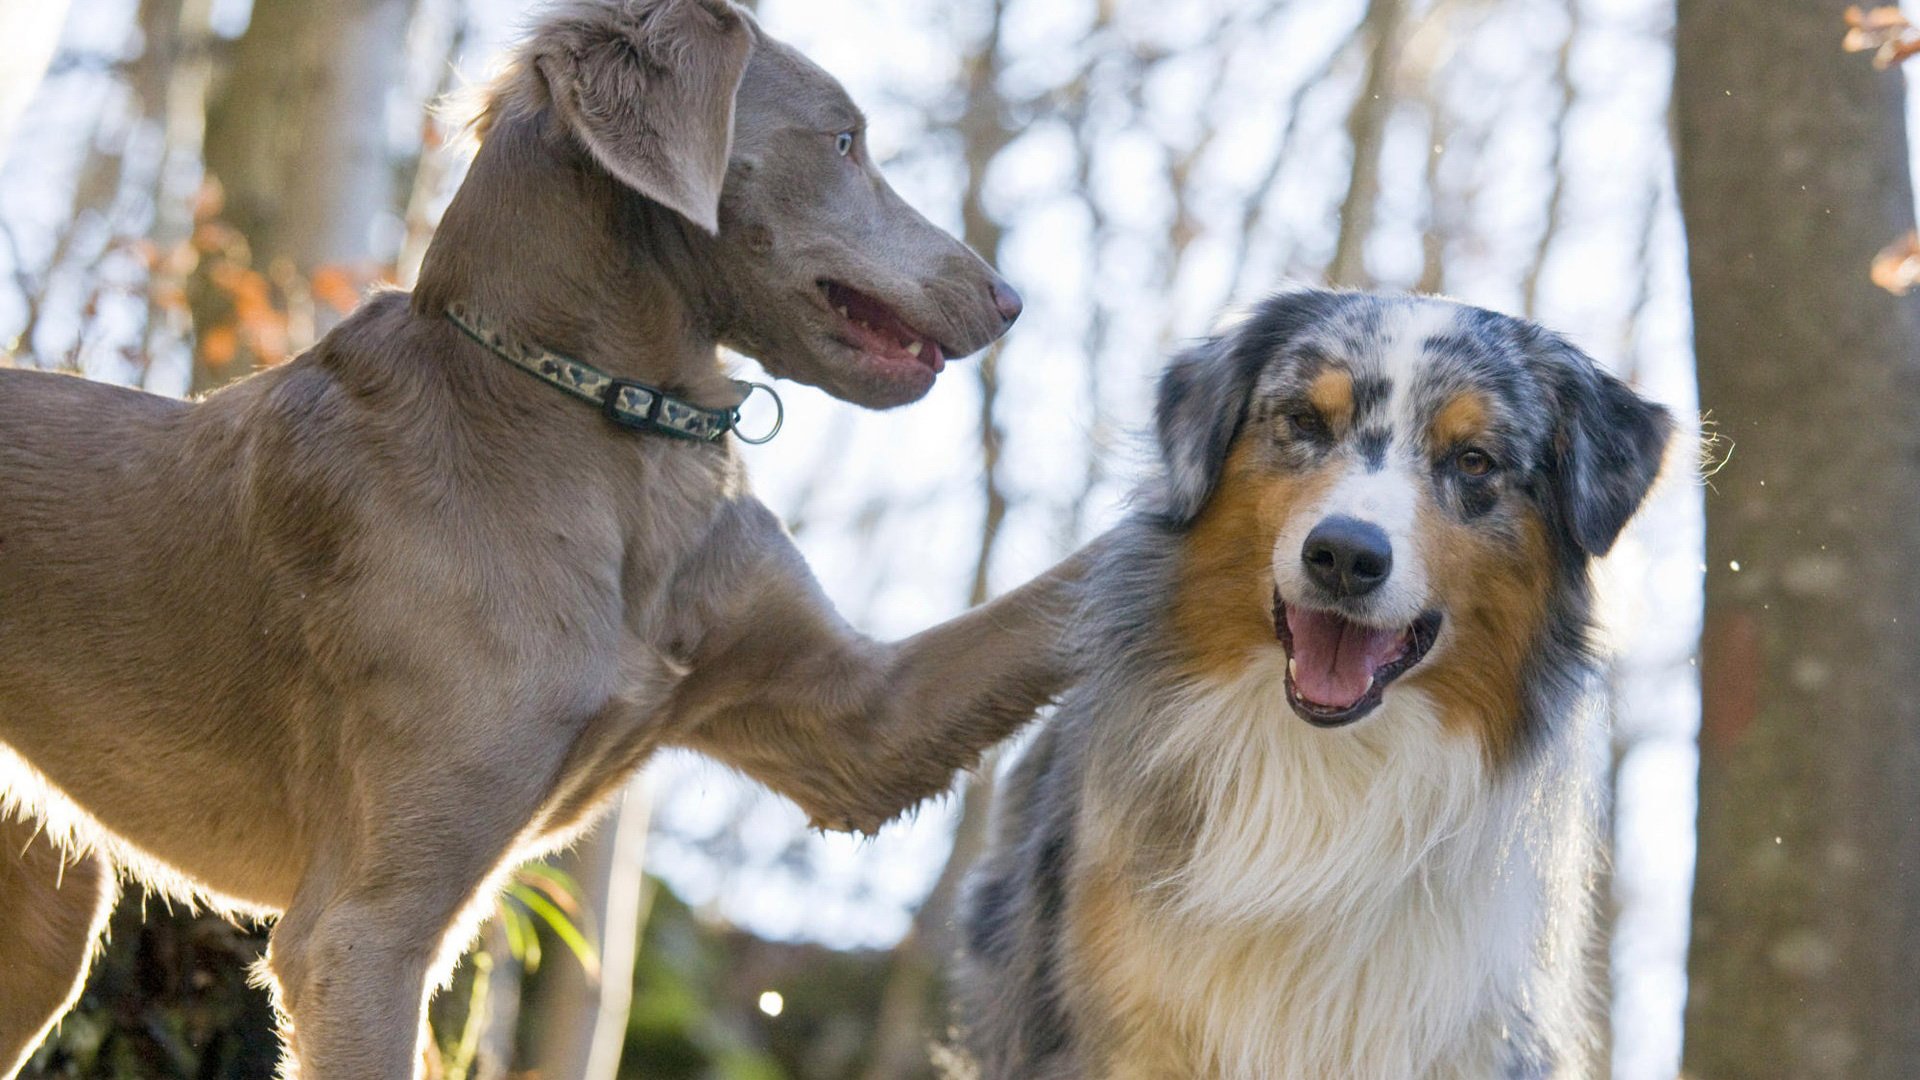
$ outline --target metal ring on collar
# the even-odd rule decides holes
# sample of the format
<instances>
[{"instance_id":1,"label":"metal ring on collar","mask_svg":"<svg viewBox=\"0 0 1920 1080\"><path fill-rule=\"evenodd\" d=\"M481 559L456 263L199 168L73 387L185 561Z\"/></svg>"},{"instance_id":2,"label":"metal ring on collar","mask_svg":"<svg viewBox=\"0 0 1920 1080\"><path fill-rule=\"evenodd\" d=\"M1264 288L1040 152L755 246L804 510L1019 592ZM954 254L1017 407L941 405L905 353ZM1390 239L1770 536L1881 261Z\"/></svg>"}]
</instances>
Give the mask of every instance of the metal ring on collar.
<instances>
[{"instance_id":1,"label":"metal ring on collar","mask_svg":"<svg viewBox=\"0 0 1920 1080\"><path fill-rule=\"evenodd\" d=\"M734 433L742 442L752 445L760 445L771 441L780 431L784 421L784 405L776 391L770 385L750 381L747 385L749 399L754 390L764 391L772 399L776 409L776 416L772 427L764 435L757 437L749 437L742 433L737 426L740 418L740 407L736 406L733 411Z\"/></svg>"}]
</instances>

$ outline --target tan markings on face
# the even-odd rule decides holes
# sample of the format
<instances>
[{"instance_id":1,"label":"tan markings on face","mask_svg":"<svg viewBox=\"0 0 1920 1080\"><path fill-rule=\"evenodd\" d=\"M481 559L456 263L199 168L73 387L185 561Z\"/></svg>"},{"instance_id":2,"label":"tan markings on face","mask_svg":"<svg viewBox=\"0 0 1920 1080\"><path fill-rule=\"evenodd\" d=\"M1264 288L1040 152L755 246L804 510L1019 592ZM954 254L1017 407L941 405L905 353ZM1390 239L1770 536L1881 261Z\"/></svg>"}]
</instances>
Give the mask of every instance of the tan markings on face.
<instances>
[{"instance_id":1,"label":"tan markings on face","mask_svg":"<svg viewBox=\"0 0 1920 1080\"><path fill-rule=\"evenodd\" d=\"M1309 385L1307 398L1320 414L1330 432L1337 437L1344 434L1351 426L1354 409L1353 381L1350 374L1343 369L1329 368L1320 372Z\"/></svg>"},{"instance_id":2,"label":"tan markings on face","mask_svg":"<svg viewBox=\"0 0 1920 1080\"><path fill-rule=\"evenodd\" d=\"M1179 640L1186 646L1192 675L1230 677L1243 668L1253 648L1277 645L1272 615L1274 543L1292 512L1319 503L1334 479L1333 469L1325 467L1305 472L1281 472L1263 462L1256 438L1243 439L1230 454L1215 494L1186 537L1173 614Z\"/></svg>"},{"instance_id":3,"label":"tan markings on face","mask_svg":"<svg viewBox=\"0 0 1920 1080\"><path fill-rule=\"evenodd\" d=\"M1431 443L1437 447L1447 447L1470 443L1480 438L1488 427L1490 411L1486 397L1478 391L1466 391L1455 396L1437 411L1430 427Z\"/></svg>"},{"instance_id":4,"label":"tan markings on face","mask_svg":"<svg viewBox=\"0 0 1920 1080\"><path fill-rule=\"evenodd\" d=\"M1550 555L1544 523L1529 509L1519 523L1519 542L1454 519L1430 500L1423 500L1416 519L1416 530L1427 563L1431 590L1447 621L1447 646L1407 675L1406 684L1426 691L1438 706L1443 721L1450 729L1476 735L1484 742L1491 763L1498 764L1512 756L1520 735L1521 682L1524 666L1544 625L1551 592Z\"/></svg>"}]
</instances>

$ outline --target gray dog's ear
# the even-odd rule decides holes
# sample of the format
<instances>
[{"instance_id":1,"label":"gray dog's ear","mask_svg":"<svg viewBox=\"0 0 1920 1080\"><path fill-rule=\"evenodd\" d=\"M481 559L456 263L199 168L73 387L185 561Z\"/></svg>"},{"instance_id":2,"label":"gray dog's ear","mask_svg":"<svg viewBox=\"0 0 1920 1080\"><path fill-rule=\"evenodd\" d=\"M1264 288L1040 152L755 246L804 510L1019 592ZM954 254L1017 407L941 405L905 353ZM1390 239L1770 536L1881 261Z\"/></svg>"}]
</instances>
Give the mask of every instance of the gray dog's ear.
<instances>
[{"instance_id":1,"label":"gray dog's ear","mask_svg":"<svg viewBox=\"0 0 1920 1080\"><path fill-rule=\"evenodd\" d=\"M1173 523L1185 526L1200 513L1218 481L1234 438L1243 420L1257 367L1237 361L1228 338L1211 338L1184 351L1173 360L1159 380L1156 414L1156 426L1165 472L1162 515Z\"/></svg>"},{"instance_id":2,"label":"gray dog's ear","mask_svg":"<svg viewBox=\"0 0 1920 1080\"><path fill-rule=\"evenodd\" d=\"M1568 535L1585 553L1597 557L1606 554L1641 503L1660 470L1674 423L1665 409L1645 399L1564 340L1550 334L1543 337L1560 410L1549 466L1556 503Z\"/></svg>"},{"instance_id":3,"label":"gray dog's ear","mask_svg":"<svg viewBox=\"0 0 1920 1080\"><path fill-rule=\"evenodd\" d=\"M639 193L671 209L709 233L717 233L720 197L731 149L736 93L752 48L752 32L742 11L726 0L627 0L609 4L577 5L541 35L534 60L560 116L604 169Z\"/></svg>"}]
</instances>

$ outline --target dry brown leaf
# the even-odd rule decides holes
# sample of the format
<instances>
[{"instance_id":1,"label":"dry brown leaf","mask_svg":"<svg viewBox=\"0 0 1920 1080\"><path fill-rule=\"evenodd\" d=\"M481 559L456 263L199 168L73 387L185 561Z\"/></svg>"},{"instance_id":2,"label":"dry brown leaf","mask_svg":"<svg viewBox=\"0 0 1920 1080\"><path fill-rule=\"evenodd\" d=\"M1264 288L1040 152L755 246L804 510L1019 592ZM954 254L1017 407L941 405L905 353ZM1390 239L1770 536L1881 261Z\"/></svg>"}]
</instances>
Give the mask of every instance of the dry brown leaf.
<instances>
[{"instance_id":1,"label":"dry brown leaf","mask_svg":"<svg viewBox=\"0 0 1920 1080\"><path fill-rule=\"evenodd\" d=\"M170 250L162 253L161 261L155 268L156 273L161 273L183 279L193 273L199 264L200 253L188 239L177 244Z\"/></svg>"},{"instance_id":2,"label":"dry brown leaf","mask_svg":"<svg viewBox=\"0 0 1920 1080\"><path fill-rule=\"evenodd\" d=\"M196 225L190 243L199 253L234 252L241 251L245 241L241 234L231 226L216 220L205 220Z\"/></svg>"},{"instance_id":3,"label":"dry brown leaf","mask_svg":"<svg viewBox=\"0 0 1920 1080\"><path fill-rule=\"evenodd\" d=\"M247 326L249 347L261 366L271 366L279 364L289 358L290 352L286 317L277 313L273 319L257 320Z\"/></svg>"},{"instance_id":4,"label":"dry brown leaf","mask_svg":"<svg viewBox=\"0 0 1920 1080\"><path fill-rule=\"evenodd\" d=\"M169 280L161 280L153 283L150 290L150 295L155 306L163 310L183 312L188 310L189 302L185 290L176 282Z\"/></svg>"},{"instance_id":5,"label":"dry brown leaf","mask_svg":"<svg viewBox=\"0 0 1920 1080\"><path fill-rule=\"evenodd\" d=\"M210 179L202 183L194 196L193 209L193 219L195 223L210 221L218 216L224 208L224 190L217 180Z\"/></svg>"},{"instance_id":6,"label":"dry brown leaf","mask_svg":"<svg viewBox=\"0 0 1920 1080\"><path fill-rule=\"evenodd\" d=\"M1920 34L1914 34L1901 41L1882 48L1875 58L1875 65L1883 70L1900 63L1920 53Z\"/></svg>"},{"instance_id":7,"label":"dry brown leaf","mask_svg":"<svg viewBox=\"0 0 1920 1080\"><path fill-rule=\"evenodd\" d=\"M236 331L231 325L221 325L209 328L200 336L200 353L209 365L216 368L221 368L232 362L238 350L238 336Z\"/></svg>"},{"instance_id":8,"label":"dry brown leaf","mask_svg":"<svg viewBox=\"0 0 1920 1080\"><path fill-rule=\"evenodd\" d=\"M341 315L350 313L358 304L360 284L355 273L344 267L336 265L326 265L315 270L310 279L310 291L315 300L326 305Z\"/></svg>"},{"instance_id":9,"label":"dry brown leaf","mask_svg":"<svg viewBox=\"0 0 1920 1080\"><path fill-rule=\"evenodd\" d=\"M1897 6L1885 5L1866 11L1855 5L1849 7L1843 15L1848 29L1842 41L1843 49L1850 52L1875 51L1874 66L1884 70L1920 52L1920 34Z\"/></svg>"},{"instance_id":10,"label":"dry brown leaf","mask_svg":"<svg viewBox=\"0 0 1920 1080\"><path fill-rule=\"evenodd\" d=\"M1881 5L1869 10L1863 10L1859 5L1850 5L1842 16L1849 27L1874 32L1908 28L1911 24L1898 5Z\"/></svg>"},{"instance_id":11,"label":"dry brown leaf","mask_svg":"<svg viewBox=\"0 0 1920 1080\"><path fill-rule=\"evenodd\" d=\"M1875 285L1895 295L1904 295L1920 282L1920 232L1910 231L1905 237L1883 249L1874 259L1870 271L1870 278Z\"/></svg>"},{"instance_id":12,"label":"dry brown leaf","mask_svg":"<svg viewBox=\"0 0 1920 1080\"><path fill-rule=\"evenodd\" d=\"M272 312L271 287L263 275L246 267L230 262L221 262L212 267L209 273L210 280L230 296L236 312L242 322L265 317Z\"/></svg>"}]
</instances>

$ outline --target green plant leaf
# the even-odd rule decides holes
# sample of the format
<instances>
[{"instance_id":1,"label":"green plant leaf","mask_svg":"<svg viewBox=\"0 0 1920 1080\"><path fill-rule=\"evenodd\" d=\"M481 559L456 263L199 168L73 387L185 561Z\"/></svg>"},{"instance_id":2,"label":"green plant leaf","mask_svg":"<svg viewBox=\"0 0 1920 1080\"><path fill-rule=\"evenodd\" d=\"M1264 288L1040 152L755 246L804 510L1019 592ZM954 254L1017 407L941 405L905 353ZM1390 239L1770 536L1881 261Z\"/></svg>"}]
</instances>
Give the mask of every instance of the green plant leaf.
<instances>
[{"instance_id":1,"label":"green plant leaf","mask_svg":"<svg viewBox=\"0 0 1920 1080\"><path fill-rule=\"evenodd\" d=\"M581 965L589 980L597 984L599 977L599 965L597 948L550 898L544 891L525 884L517 883L509 887L508 895L545 923L560 941L565 945Z\"/></svg>"}]
</instances>

